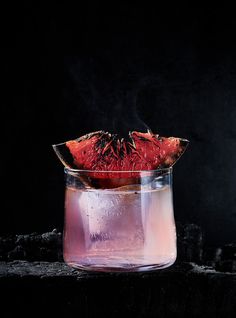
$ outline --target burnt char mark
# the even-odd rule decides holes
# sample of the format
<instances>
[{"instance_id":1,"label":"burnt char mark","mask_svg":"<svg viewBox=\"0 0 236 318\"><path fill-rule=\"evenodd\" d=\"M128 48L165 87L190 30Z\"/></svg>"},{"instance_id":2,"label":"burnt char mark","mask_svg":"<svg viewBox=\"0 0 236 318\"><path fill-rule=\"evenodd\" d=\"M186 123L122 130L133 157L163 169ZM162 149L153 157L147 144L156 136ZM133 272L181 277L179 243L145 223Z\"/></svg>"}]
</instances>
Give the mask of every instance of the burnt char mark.
<instances>
[{"instance_id":1,"label":"burnt char mark","mask_svg":"<svg viewBox=\"0 0 236 318\"><path fill-rule=\"evenodd\" d=\"M120 149L119 156L122 160L126 155L129 155L132 151L133 146L132 145L129 141L123 139L121 143L121 147Z\"/></svg>"},{"instance_id":2,"label":"burnt char mark","mask_svg":"<svg viewBox=\"0 0 236 318\"><path fill-rule=\"evenodd\" d=\"M107 142L104 138L100 138L102 139L99 139L96 143L95 147L98 148L104 148Z\"/></svg>"},{"instance_id":3,"label":"burnt char mark","mask_svg":"<svg viewBox=\"0 0 236 318\"><path fill-rule=\"evenodd\" d=\"M105 152L104 155L111 155L116 157L117 158L118 158L120 154L119 155L118 146L118 138L116 134L115 134L111 136L108 141L109 145L107 149L108 151Z\"/></svg>"},{"instance_id":4,"label":"burnt char mark","mask_svg":"<svg viewBox=\"0 0 236 318\"><path fill-rule=\"evenodd\" d=\"M131 143L127 143L126 147L127 151L127 155L131 154L134 148L134 147Z\"/></svg>"},{"instance_id":5,"label":"burnt char mark","mask_svg":"<svg viewBox=\"0 0 236 318\"><path fill-rule=\"evenodd\" d=\"M150 140L145 138L146 137L141 136L137 136L139 140L146 142L152 142Z\"/></svg>"},{"instance_id":6,"label":"burnt char mark","mask_svg":"<svg viewBox=\"0 0 236 318\"><path fill-rule=\"evenodd\" d=\"M100 148L103 149L110 140L110 138L108 134L108 133L103 132L101 136L100 135L95 145L96 148Z\"/></svg>"},{"instance_id":7,"label":"burnt char mark","mask_svg":"<svg viewBox=\"0 0 236 318\"><path fill-rule=\"evenodd\" d=\"M119 157L122 159L124 159L124 154L125 156L124 151L122 147L119 153Z\"/></svg>"},{"instance_id":8,"label":"burnt char mark","mask_svg":"<svg viewBox=\"0 0 236 318\"><path fill-rule=\"evenodd\" d=\"M188 146L189 142L187 139L180 139L180 147L184 149Z\"/></svg>"},{"instance_id":9,"label":"burnt char mark","mask_svg":"<svg viewBox=\"0 0 236 318\"><path fill-rule=\"evenodd\" d=\"M113 140L111 146L112 147L113 147L114 152L118 155L119 155L118 152L117 146L118 140L116 134L114 137L113 135Z\"/></svg>"},{"instance_id":10,"label":"burnt char mark","mask_svg":"<svg viewBox=\"0 0 236 318\"><path fill-rule=\"evenodd\" d=\"M119 139L117 134L113 134L111 135L107 133L104 133L97 141L95 145L96 148L103 149L107 147L107 149L103 154L102 156L104 157L108 156L112 154L115 156L120 156L121 152L121 149L119 153L118 148L118 142L120 143Z\"/></svg>"}]
</instances>

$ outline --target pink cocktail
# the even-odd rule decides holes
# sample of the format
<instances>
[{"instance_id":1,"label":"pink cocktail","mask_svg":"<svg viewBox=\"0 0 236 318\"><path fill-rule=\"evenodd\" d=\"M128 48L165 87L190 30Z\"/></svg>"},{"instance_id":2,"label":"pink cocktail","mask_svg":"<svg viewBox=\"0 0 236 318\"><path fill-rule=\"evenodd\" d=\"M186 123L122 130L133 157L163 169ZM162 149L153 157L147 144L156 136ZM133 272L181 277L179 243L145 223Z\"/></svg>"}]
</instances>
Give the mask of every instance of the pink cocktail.
<instances>
[{"instance_id":1,"label":"pink cocktail","mask_svg":"<svg viewBox=\"0 0 236 318\"><path fill-rule=\"evenodd\" d=\"M91 187L85 183L86 171L65 169L66 175L65 214L63 254L65 262L74 267L88 270L109 271L144 271L167 267L174 263L176 256L176 236L172 196L172 168L159 170L136 172L135 184L131 184L130 173L127 172L127 185L114 188L103 189ZM122 172L123 178L126 173Z\"/></svg>"}]
</instances>

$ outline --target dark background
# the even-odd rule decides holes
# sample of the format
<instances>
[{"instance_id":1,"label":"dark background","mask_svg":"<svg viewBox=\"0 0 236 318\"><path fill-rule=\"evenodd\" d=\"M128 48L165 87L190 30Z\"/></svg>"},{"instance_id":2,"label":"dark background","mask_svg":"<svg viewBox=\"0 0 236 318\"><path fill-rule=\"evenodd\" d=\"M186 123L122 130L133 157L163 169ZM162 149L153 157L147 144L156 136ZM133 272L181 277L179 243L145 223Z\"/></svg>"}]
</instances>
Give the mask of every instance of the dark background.
<instances>
[{"instance_id":1,"label":"dark background","mask_svg":"<svg viewBox=\"0 0 236 318\"><path fill-rule=\"evenodd\" d=\"M220 8L202 9L192 8L185 11L181 8L164 11L160 8L122 5L105 8L99 4L82 8L73 8L68 5L48 4L47 6L25 5L19 8L6 8L2 40L4 56L1 61L3 78L1 112L1 126L3 130L1 138L1 217L0 228L1 234L39 232L63 227L64 176L62 167L52 150L51 145L100 129L110 130L123 129L145 129L147 124L154 132L167 136L175 136L190 139L190 147L174 168L174 196L176 220L186 223L193 222L202 226L208 245L219 245L235 241L236 209L236 49L235 41L236 21L233 10Z\"/></svg>"}]
</instances>

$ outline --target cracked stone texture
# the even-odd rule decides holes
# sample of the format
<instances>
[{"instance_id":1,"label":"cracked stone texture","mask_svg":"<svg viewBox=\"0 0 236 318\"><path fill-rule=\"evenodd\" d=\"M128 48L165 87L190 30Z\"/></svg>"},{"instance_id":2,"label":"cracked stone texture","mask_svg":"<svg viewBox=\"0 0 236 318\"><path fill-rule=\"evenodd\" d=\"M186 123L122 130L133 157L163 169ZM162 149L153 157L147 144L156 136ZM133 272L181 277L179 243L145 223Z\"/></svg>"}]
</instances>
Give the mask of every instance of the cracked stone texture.
<instances>
[{"instance_id":1,"label":"cracked stone texture","mask_svg":"<svg viewBox=\"0 0 236 318\"><path fill-rule=\"evenodd\" d=\"M212 269L192 263L177 264L168 269L147 273L88 273L72 269L60 262L38 262L14 261L12 262L0 262L0 280L1 288L4 292L1 297L1 312L6 313L6 317L11 317L16 309L19 316L32 316L36 313L41 315L66 316L73 315L85 317L96 317L100 315L112 317L119 317L126 314L137 317L203 317L207 316L230 318L234 317L236 312L236 273L219 273Z\"/></svg>"}]
</instances>

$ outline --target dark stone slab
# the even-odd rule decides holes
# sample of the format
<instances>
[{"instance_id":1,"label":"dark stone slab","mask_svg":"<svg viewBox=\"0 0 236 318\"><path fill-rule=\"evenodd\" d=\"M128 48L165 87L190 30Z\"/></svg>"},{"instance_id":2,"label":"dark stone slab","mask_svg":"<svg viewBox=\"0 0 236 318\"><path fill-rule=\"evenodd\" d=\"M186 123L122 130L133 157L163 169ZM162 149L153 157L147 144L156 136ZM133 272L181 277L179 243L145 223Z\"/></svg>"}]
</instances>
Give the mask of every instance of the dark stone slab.
<instances>
[{"instance_id":1,"label":"dark stone slab","mask_svg":"<svg viewBox=\"0 0 236 318\"><path fill-rule=\"evenodd\" d=\"M207 317L234 317L236 313L236 274L216 272L215 270L191 263L177 264L168 269L146 273L89 273L75 270L62 263L14 261L14 262L0 262L0 285L3 292L1 298L1 311L5 314L1 317L12 317L16 309L18 316L50 315L57 316L96 317L103 315L105 317L119 317L127 314L132 317Z\"/></svg>"}]
</instances>

